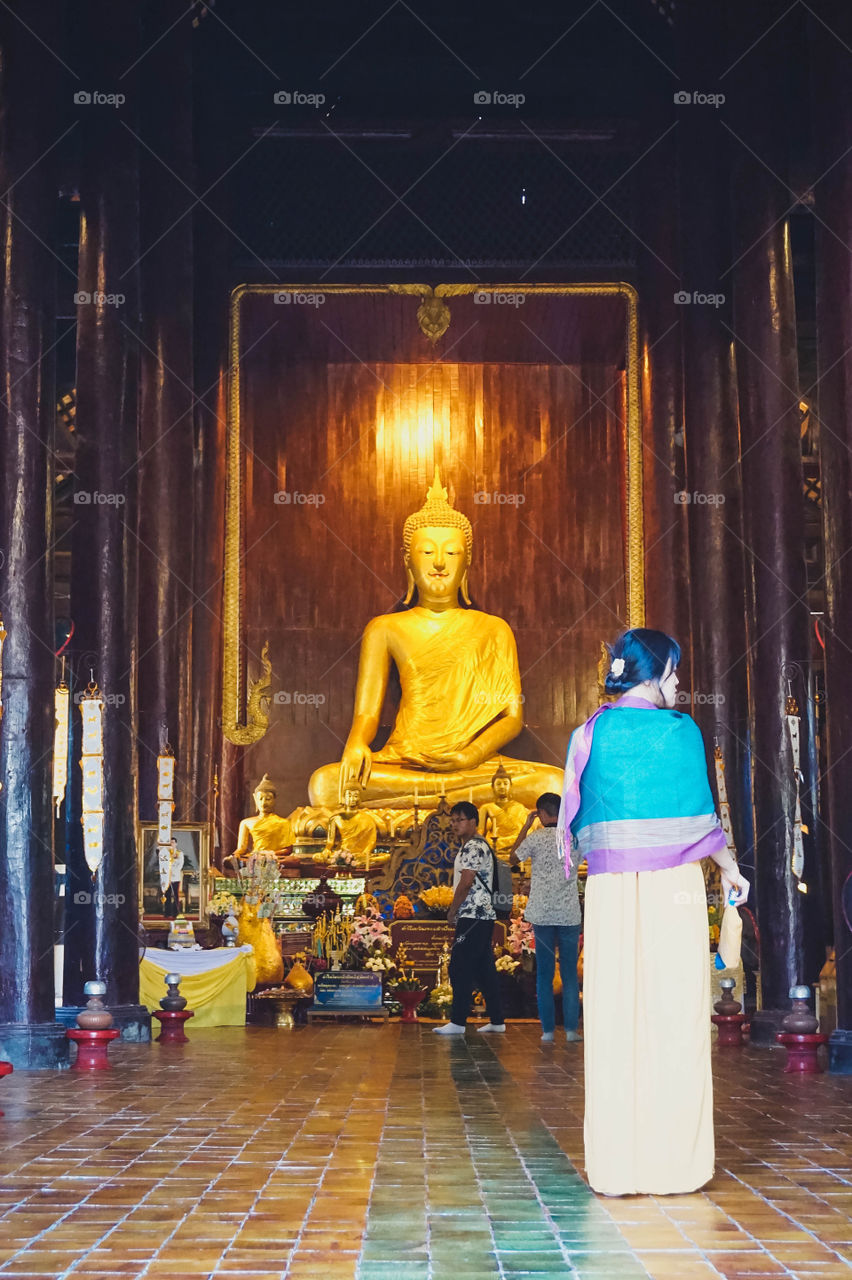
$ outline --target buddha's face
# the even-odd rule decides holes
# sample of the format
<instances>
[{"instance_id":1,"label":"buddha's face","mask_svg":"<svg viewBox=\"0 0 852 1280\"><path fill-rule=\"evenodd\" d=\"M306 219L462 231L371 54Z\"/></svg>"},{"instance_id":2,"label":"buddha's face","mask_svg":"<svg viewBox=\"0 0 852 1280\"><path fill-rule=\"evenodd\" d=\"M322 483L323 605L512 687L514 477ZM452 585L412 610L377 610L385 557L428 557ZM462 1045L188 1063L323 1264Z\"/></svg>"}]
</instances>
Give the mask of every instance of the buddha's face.
<instances>
[{"instance_id":1,"label":"buddha's face","mask_svg":"<svg viewBox=\"0 0 852 1280\"><path fill-rule=\"evenodd\" d=\"M406 563L412 574L421 602L432 600L440 603L456 597L468 566L468 556L463 532L458 529L436 526L416 530L412 537Z\"/></svg>"},{"instance_id":2,"label":"buddha's face","mask_svg":"<svg viewBox=\"0 0 852 1280\"><path fill-rule=\"evenodd\" d=\"M272 790L259 787L254 794L255 803L259 814L264 815L272 813L275 807L276 793Z\"/></svg>"},{"instance_id":3,"label":"buddha's face","mask_svg":"<svg viewBox=\"0 0 852 1280\"><path fill-rule=\"evenodd\" d=\"M344 808L348 811L352 811L358 808L360 801L360 791L348 788L344 790L343 797Z\"/></svg>"},{"instance_id":4,"label":"buddha's face","mask_svg":"<svg viewBox=\"0 0 852 1280\"><path fill-rule=\"evenodd\" d=\"M511 778L497 777L492 782L492 788L499 802L508 800L511 790Z\"/></svg>"}]
</instances>

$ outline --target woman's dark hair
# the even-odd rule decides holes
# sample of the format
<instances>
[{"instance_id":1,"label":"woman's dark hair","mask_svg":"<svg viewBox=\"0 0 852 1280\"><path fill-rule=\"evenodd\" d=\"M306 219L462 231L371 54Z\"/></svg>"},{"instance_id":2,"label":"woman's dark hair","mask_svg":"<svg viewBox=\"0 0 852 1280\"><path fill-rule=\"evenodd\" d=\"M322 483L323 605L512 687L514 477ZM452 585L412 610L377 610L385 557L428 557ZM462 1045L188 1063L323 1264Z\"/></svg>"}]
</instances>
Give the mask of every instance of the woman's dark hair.
<instances>
[{"instance_id":1,"label":"woman's dark hair","mask_svg":"<svg viewBox=\"0 0 852 1280\"><path fill-rule=\"evenodd\" d=\"M627 631L615 641L612 646L607 645L611 660L611 665L621 659L624 665L618 676L614 675L611 669L606 677L605 688L608 693L621 693L644 681L661 679L669 661L673 669L679 665L681 653L680 646L672 637L661 631L645 628L635 628Z\"/></svg>"},{"instance_id":2,"label":"woman's dark hair","mask_svg":"<svg viewBox=\"0 0 852 1280\"><path fill-rule=\"evenodd\" d=\"M474 820L478 825L479 819L479 812L476 806L472 803L468 801L461 801L454 803L450 810L451 815L457 815L467 819Z\"/></svg>"}]
</instances>

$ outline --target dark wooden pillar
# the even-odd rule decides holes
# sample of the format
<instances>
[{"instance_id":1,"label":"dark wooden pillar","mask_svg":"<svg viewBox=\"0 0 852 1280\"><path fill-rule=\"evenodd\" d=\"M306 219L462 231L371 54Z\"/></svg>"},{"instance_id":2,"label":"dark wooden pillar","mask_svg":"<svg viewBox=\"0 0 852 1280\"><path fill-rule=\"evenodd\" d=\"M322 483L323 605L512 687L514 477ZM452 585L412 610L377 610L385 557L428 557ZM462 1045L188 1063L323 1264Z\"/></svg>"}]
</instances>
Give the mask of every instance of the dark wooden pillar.
<instances>
[{"instance_id":1,"label":"dark wooden pillar","mask_svg":"<svg viewBox=\"0 0 852 1280\"><path fill-rule=\"evenodd\" d=\"M710 763L714 739L718 739L724 757L737 849L746 875L750 874L753 838L750 781L746 623L747 612L742 529L742 503L735 363L731 330L731 296L722 274L731 262L730 240L729 149L717 110L707 105L686 102L677 106L682 281L679 310L683 349L684 407L687 482L684 496L688 525L692 635L692 677L690 710L702 729ZM729 61L716 8L691 0L679 10L680 81L688 91L717 92L717 78Z\"/></svg>"},{"instance_id":2,"label":"dark wooden pillar","mask_svg":"<svg viewBox=\"0 0 852 1280\"><path fill-rule=\"evenodd\" d=\"M77 319L77 431L75 519L72 531L71 609L75 624L76 694L85 689L91 667L104 698L104 857L94 879L85 863L78 820L72 834L66 926L66 1004L83 1003L82 983L94 976L106 982L109 1006L129 1006L145 1022L138 1005L138 902L135 811L135 633L137 598L136 487L138 364L136 263L139 255L137 143L126 125L135 128L136 88L134 75L119 79L138 57L138 13L133 7L117 12L109 0L92 0L85 13L89 37L81 43L90 62L88 82L120 86L127 100L120 108L80 108L78 125L81 150L79 280ZM75 817L81 811L79 766L72 773ZM81 739L79 707L72 708L76 762Z\"/></svg>"},{"instance_id":3,"label":"dark wooden pillar","mask_svg":"<svg viewBox=\"0 0 852 1280\"><path fill-rule=\"evenodd\" d=\"M0 725L0 897L4 909L0 932L0 1057L20 1067L50 1067L68 1065L64 1028L54 1022L52 809L51 805L54 663L51 554L53 472L50 462L54 412L53 366L49 354L55 336L55 215L57 207L56 151L52 149L62 129L57 111L58 67L41 41L56 42L59 6L49 0L36 7L13 0L0 13L0 220L4 250L0 267L0 455L2 459L0 494L0 604L7 635L2 657L2 719Z\"/></svg>"},{"instance_id":4,"label":"dark wooden pillar","mask_svg":"<svg viewBox=\"0 0 852 1280\"><path fill-rule=\"evenodd\" d=\"M835 947L837 960L838 1029L831 1038L830 1059L832 1070L852 1075L852 804L852 577L852 276L849 247L852 243L852 155L847 151L852 131L852 17L846 4L818 3L811 27L811 69L816 170L823 175L816 187L817 245L818 400L826 576L825 658L826 670L826 771L821 790L827 798L826 832L831 856Z\"/></svg>"},{"instance_id":5,"label":"dark wooden pillar","mask_svg":"<svg viewBox=\"0 0 852 1280\"><path fill-rule=\"evenodd\" d=\"M140 65L141 189L140 463L139 470L139 800L142 820L156 818L156 758L167 737L176 754L175 821L185 820L189 812L188 783L191 766L193 491L193 206L195 185L192 158L192 33L190 9L177 24L172 0L150 0L145 9L144 40L149 50Z\"/></svg>"},{"instance_id":6,"label":"dark wooden pillar","mask_svg":"<svg viewBox=\"0 0 852 1280\"><path fill-rule=\"evenodd\" d=\"M672 179L677 169L677 151L671 117L657 117L650 123L644 147L648 151L638 171L642 220L639 254L639 300L642 385L646 625L673 634L684 648L683 680L689 665L689 623L687 507L676 498L686 489L681 348L681 310L673 300L681 279L677 230L677 201Z\"/></svg>"},{"instance_id":7,"label":"dark wooden pillar","mask_svg":"<svg viewBox=\"0 0 852 1280\"><path fill-rule=\"evenodd\" d=\"M194 213L195 299L195 375L199 398L195 411L195 494L193 606L191 804L192 820L212 824L211 857L221 865L222 854L232 852L235 842L222 847L219 821L221 808L214 795L214 774L222 775L221 691L226 431L230 292L235 283L230 268L236 242L227 228L233 224L232 202L239 194L228 181L217 181L239 157L239 108L229 83L223 83L219 70L229 57L230 34L221 24L207 22L196 33L194 51L196 74L195 99L197 117L205 126L197 132L195 152L199 184L211 193Z\"/></svg>"},{"instance_id":8,"label":"dark wooden pillar","mask_svg":"<svg viewBox=\"0 0 852 1280\"><path fill-rule=\"evenodd\" d=\"M773 1042L781 1017L789 1008L789 987L816 981L823 956L815 930L806 950L805 918L811 914L792 869L796 783L785 711L788 677L800 711L801 770L808 774L806 697L810 638L804 547L804 522L795 308L788 220L789 192L777 176L787 172L785 148L790 134L784 123L796 70L787 54L789 33L782 25L771 31L770 6L756 3L739 27L745 46L762 36L730 77L734 138L735 263L727 279L733 284L747 552L753 595L753 631L750 644L753 723L753 779L756 837L756 908L761 937L761 975L764 1010L752 1019L752 1039ZM801 798L807 804L807 786L801 785Z\"/></svg>"}]
</instances>

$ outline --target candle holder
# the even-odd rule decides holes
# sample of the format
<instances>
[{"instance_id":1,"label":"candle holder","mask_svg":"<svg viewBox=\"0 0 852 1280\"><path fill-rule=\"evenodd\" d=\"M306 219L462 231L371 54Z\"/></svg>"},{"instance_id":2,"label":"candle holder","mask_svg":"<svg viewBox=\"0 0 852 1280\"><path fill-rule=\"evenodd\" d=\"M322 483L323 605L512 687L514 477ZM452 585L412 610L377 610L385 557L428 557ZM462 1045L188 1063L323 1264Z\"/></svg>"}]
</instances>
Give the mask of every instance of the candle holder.
<instances>
[{"instance_id":1,"label":"candle holder","mask_svg":"<svg viewBox=\"0 0 852 1280\"><path fill-rule=\"evenodd\" d=\"M711 1018L711 1022L717 1027L719 1048L734 1047L743 1047L743 1030L746 1020L741 1011L742 1006L733 996L736 980L729 977L720 979L721 997L714 1005L716 1012Z\"/></svg>"},{"instance_id":2,"label":"candle holder","mask_svg":"<svg viewBox=\"0 0 852 1280\"><path fill-rule=\"evenodd\" d=\"M106 984L98 979L84 984L84 993L87 997L87 1004L77 1016L77 1027L66 1030L66 1037L77 1044L77 1055L72 1069L79 1070L109 1069L108 1049L109 1043L120 1035L119 1030L112 1027L113 1018L109 1010L105 1008L102 998L106 993Z\"/></svg>"},{"instance_id":3,"label":"candle holder","mask_svg":"<svg viewBox=\"0 0 852 1280\"><path fill-rule=\"evenodd\" d=\"M818 1059L818 1049L827 1042L828 1036L817 1034L818 1020L810 1010L809 1001L811 994L810 988L804 985L798 985L790 988L789 994L792 1004L791 1012L782 1020L782 1029L775 1039L787 1049L787 1061L784 1069L785 1073L816 1074L824 1070Z\"/></svg>"},{"instance_id":4,"label":"candle holder","mask_svg":"<svg viewBox=\"0 0 852 1280\"><path fill-rule=\"evenodd\" d=\"M187 999L180 994L179 987L181 980L181 975L176 973L168 973L164 980L168 988L168 994L159 1001L162 1009L169 1011L180 1011L186 1007Z\"/></svg>"},{"instance_id":5,"label":"candle holder","mask_svg":"<svg viewBox=\"0 0 852 1280\"><path fill-rule=\"evenodd\" d=\"M160 1022L161 1031L156 1041L165 1044L183 1044L189 1042L184 1030L185 1021L194 1016L194 1011L186 1009L187 999L180 995L179 988L182 975L175 973L168 973L164 979L169 991L160 1001L161 1009L153 1012L153 1016Z\"/></svg>"},{"instance_id":6,"label":"candle holder","mask_svg":"<svg viewBox=\"0 0 852 1280\"><path fill-rule=\"evenodd\" d=\"M11 1074L13 1071L13 1064L4 1060L0 1060L0 1079L7 1075ZM5 1113L0 1109L0 1117L2 1117Z\"/></svg>"}]
</instances>

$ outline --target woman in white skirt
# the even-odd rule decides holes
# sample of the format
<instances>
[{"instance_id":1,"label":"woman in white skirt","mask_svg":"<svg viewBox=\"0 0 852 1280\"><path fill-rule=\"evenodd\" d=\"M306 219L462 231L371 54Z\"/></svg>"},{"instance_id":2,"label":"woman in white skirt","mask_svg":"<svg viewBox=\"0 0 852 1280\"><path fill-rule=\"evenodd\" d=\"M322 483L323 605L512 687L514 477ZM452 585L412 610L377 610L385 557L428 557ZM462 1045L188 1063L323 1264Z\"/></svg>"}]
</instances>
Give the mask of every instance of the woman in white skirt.
<instances>
[{"instance_id":1,"label":"woman in white skirt","mask_svg":"<svg viewBox=\"0 0 852 1280\"><path fill-rule=\"evenodd\" d=\"M709 948L706 891L699 860L708 856L720 866L726 902L745 903L749 888L729 853L709 788L702 735L692 718L674 709L680 649L665 633L642 628L626 632L613 646L606 688L620 698L602 707L571 736L559 830L567 862L587 860L584 932L585 1142L587 1176L593 1189L606 1195L688 1193L711 1179L714 1167L709 1005Z\"/></svg>"}]
</instances>

